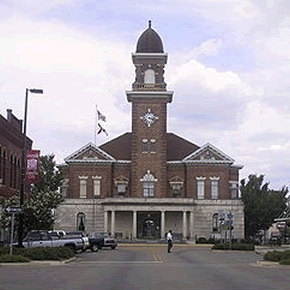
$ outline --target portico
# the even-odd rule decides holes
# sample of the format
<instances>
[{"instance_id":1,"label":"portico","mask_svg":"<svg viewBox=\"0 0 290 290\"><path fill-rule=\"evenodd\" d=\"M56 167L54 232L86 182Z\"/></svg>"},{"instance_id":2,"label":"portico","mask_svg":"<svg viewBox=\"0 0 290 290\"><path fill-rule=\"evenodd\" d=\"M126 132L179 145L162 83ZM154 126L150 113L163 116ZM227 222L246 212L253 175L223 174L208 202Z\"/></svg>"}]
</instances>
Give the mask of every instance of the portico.
<instances>
[{"instance_id":1,"label":"portico","mask_svg":"<svg viewBox=\"0 0 290 290\"><path fill-rule=\"evenodd\" d=\"M111 198L103 202L104 218L104 232L109 232L114 235L117 234L122 234L122 237L127 236L133 239L142 238L160 239L164 238L167 231L171 229L183 239L194 239L194 208L195 204L192 199L168 199L164 200L154 199L133 199L129 198L125 199ZM182 232L179 231L182 227Z\"/></svg>"}]
</instances>

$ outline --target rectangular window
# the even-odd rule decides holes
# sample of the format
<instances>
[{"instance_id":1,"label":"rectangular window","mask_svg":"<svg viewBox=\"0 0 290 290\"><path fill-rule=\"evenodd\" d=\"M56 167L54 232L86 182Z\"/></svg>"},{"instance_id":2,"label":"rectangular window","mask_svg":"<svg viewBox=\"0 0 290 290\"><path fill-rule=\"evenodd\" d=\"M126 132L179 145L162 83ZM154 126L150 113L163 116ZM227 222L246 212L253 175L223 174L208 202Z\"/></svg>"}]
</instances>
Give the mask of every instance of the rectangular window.
<instances>
[{"instance_id":1,"label":"rectangular window","mask_svg":"<svg viewBox=\"0 0 290 290\"><path fill-rule=\"evenodd\" d=\"M155 187L154 182L148 181L144 181L143 184L143 196L146 197L154 197L154 189Z\"/></svg>"},{"instance_id":2,"label":"rectangular window","mask_svg":"<svg viewBox=\"0 0 290 290\"><path fill-rule=\"evenodd\" d=\"M183 186L179 183L173 183L171 187L172 187L172 196L175 197L179 197L181 194L181 186Z\"/></svg>"},{"instance_id":3,"label":"rectangular window","mask_svg":"<svg viewBox=\"0 0 290 290\"><path fill-rule=\"evenodd\" d=\"M94 197L99 197L101 193L101 180L99 179L94 179L93 183L94 185Z\"/></svg>"},{"instance_id":4,"label":"rectangular window","mask_svg":"<svg viewBox=\"0 0 290 290\"><path fill-rule=\"evenodd\" d=\"M119 195L124 195L126 192L126 184L124 183L119 183L117 186L117 190Z\"/></svg>"},{"instance_id":5,"label":"rectangular window","mask_svg":"<svg viewBox=\"0 0 290 290\"><path fill-rule=\"evenodd\" d=\"M86 198L87 196L87 178L89 177L82 176L80 178L79 176L80 182L80 198Z\"/></svg>"},{"instance_id":6,"label":"rectangular window","mask_svg":"<svg viewBox=\"0 0 290 290\"><path fill-rule=\"evenodd\" d=\"M205 189L205 180L197 180L197 198L200 199L204 199Z\"/></svg>"},{"instance_id":7,"label":"rectangular window","mask_svg":"<svg viewBox=\"0 0 290 290\"><path fill-rule=\"evenodd\" d=\"M60 193L63 197L67 197L68 195L69 179L64 179L62 185L60 187Z\"/></svg>"},{"instance_id":8,"label":"rectangular window","mask_svg":"<svg viewBox=\"0 0 290 290\"><path fill-rule=\"evenodd\" d=\"M230 187L231 199L238 199L239 190L239 186L237 181L230 181Z\"/></svg>"},{"instance_id":9,"label":"rectangular window","mask_svg":"<svg viewBox=\"0 0 290 290\"><path fill-rule=\"evenodd\" d=\"M218 199L219 187L219 181L217 180L211 180L211 199Z\"/></svg>"},{"instance_id":10,"label":"rectangular window","mask_svg":"<svg viewBox=\"0 0 290 290\"><path fill-rule=\"evenodd\" d=\"M238 189L236 188L231 188L231 198L233 199L237 199L238 197Z\"/></svg>"}]
</instances>

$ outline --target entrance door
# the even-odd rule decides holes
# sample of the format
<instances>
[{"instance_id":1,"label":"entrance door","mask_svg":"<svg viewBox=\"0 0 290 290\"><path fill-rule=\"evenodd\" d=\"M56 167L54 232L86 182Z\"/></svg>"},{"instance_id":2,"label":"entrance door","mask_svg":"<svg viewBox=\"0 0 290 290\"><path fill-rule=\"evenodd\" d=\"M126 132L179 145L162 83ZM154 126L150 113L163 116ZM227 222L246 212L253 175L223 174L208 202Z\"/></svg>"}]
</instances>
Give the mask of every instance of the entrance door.
<instances>
[{"instance_id":1,"label":"entrance door","mask_svg":"<svg viewBox=\"0 0 290 290\"><path fill-rule=\"evenodd\" d=\"M158 212L152 212L148 213L138 213L138 238L151 239L159 239L160 237L160 217Z\"/></svg>"}]
</instances>

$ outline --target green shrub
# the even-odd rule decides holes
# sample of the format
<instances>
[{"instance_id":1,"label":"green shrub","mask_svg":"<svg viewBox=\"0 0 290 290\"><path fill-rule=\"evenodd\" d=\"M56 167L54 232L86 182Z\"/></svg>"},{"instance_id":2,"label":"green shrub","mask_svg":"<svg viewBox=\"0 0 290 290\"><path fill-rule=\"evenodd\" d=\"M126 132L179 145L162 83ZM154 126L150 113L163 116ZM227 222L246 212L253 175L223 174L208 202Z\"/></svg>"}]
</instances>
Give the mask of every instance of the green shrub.
<instances>
[{"instance_id":1,"label":"green shrub","mask_svg":"<svg viewBox=\"0 0 290 290\"><path fill-rule=\"evenodd\" d=\"M254 248L254 244L242 243L233 243L232 245L232 249L235 250L253 251L254 251L255 247Z\"/></svg>"},{"instance_id":2,"label":"green shrub","mask_svg":"<svg viewBox=\"0 0 290 290\"><path fill-rule=\"evenodd\" d=\"M73 252L70 248L66 247L56 247L52 248L48 247L28 248L19 248L15 247L14 249L13 247L13 254L20 255L27 257L32 260L62 260L70 258L74 256Z\"/></svg>"},{"instance_id":3,"label":"green shrub","mask_svg":"<svg viewBox=\"0 0 290 290\"><path fill-rule=\"evenodd\" d=\"M16 255L2 254L4 255L0 255L0 263L4 263L11 262L15 263L20 262L30 262L30 259L21 255Z\"/></svg>"},{"instance_id":4,"label":"green shrub","mask_svg":"<svg viewBox=\"0 0 290 290\"><path fill-rule=\"evenodd\" d=\"M204 237L199 237L197 241L195 242L198 244L204 244L208 243L207 239Z\"/></svg>"},{"instance_id":5,"label":"green shrub","mask_svg":"<svg viewBox=\"0 0 290 290\"><path fill-rule=\"evenodd\" d=\"M281 265L290 265L290 259L283 259L278 263Z\"/></svg>"},{"instance_id":6,"label":"green shrub","mask_svg":"<svg viewBox=\"0 0 290 290\"><path fill-rule=\"evenodd\" d=\"M276 251L268 251L264 256L264 260L267 261L272 261L277 262L281 261L282 258L284 254L284 252Z\"/></svg>"},{"instance_id":7,"label":"green shrub","mask_svg":"<svg viewBox=\"0 0 290 290\"><path fill-rule=\"evenodd\" d=\"M238 250L249 251L253 251L254 249L254 245L252 244L237 243L233 243L232 246L232 250ZM229 248L230 248L228 243L218 243L220 244L216 244L211 248L214 249L225 250L229 250Z\"/></svg>"},{"instance_id":8,"label":"green shrub","mask_svg":"<svg viewBox=\"0 0 290 290\"><path fill-rule=\"evenodd\" d=\"M10 250L10 248L6 246L2 246L4 247L0 247L0 256L7 254L9 254Z\"/></svg>"},{"instance_id":9,"label":"green shrub","mask_svg":"<svg viewBox=\"0 0 290 290\"><path fill-rule=\"evenodd\" d=\"M216 243L218 244L214 244L214 247L213 245L212 249L227 250L229 249L229 244L223 243Z\"/></svg>"},{"instance_id":10,"label":"green shrub","mask_svg":"<svg viewBox=\"0 0 290 290\"><path fill-rule=\"evenodd\" d=\"M286 260L290 259L290 250L285 250L283 253L281 260Z\"/></svg>"}]
</instances>

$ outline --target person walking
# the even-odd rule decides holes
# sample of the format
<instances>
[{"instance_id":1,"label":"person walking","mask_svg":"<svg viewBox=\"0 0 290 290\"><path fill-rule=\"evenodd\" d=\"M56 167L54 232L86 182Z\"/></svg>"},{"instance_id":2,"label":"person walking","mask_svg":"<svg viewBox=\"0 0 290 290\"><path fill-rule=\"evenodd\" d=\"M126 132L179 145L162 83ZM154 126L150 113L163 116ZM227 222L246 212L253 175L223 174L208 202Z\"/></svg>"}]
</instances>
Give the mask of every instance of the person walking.
<instances>
[{"instance_id":1,"label":"person walking","mask_svg":"<svg viewBox=\"0 0 290 290\"><path fill-rule=\"evenodd\" d=\"M172 230L169 230L168 234L167 232L167 239L168 249L168 253L171 253L171 249L173 246L173 239Z\"/></svg>"}]
</instances>

